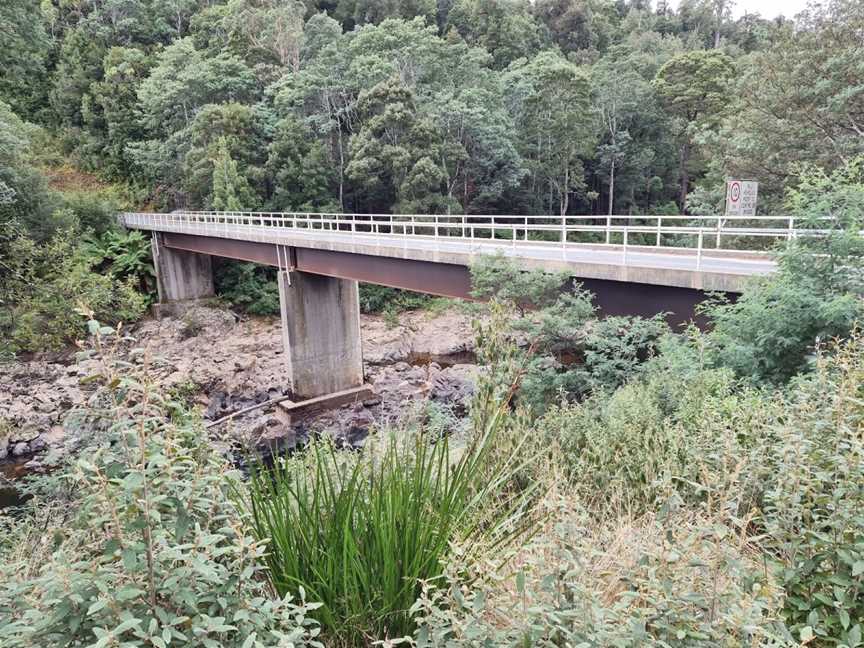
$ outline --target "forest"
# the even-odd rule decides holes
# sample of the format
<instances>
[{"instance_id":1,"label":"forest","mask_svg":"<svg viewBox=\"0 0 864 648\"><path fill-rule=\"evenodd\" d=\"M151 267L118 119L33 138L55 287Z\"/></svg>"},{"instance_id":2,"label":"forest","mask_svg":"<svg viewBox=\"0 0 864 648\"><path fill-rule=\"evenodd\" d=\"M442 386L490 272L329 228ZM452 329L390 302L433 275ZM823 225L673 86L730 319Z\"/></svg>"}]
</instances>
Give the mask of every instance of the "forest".
<instances>
[{"instance_id":1,"label":"forest","mask_svg":"<svg viewBox=\"0 0 864 648\"><path fill-rule=\"evenodd\" d=\"M790 17L737 16L728 0L521 0L3 0L0 4L0 378L0 390L25 397L28 376L49 361L63 367L55 382L76 385L87 397L65 407L61 428L75 449L15 484L21 500L0 510L0 647L306 648L371 646L633 648L861 648L864 640L864 2L828 0ZM777 245L775 273L752 280L737 300L711 294L699 309L703 326L671 327L663 317L601 317L590 292L567 275L523 270L504 257L483 257L471 268L477 377L468 406L428 401L406 404L399 418L372 423L362 446L348 450L326 435L312 435L291 453L259 455L215 435L186 383L164 390L154 378L161 365L135 336L157 296L149 239L118 226L117 212L191 210L520 215L723 215L728 178L759 181L758 214L789 215L813 233ZM251 321L278 312L279 297L272 269L225 261L216 267L217 309ZM381 287L361 286L361 308L393 326L404 311L467 308ZM0 411L0 467L23 433L9 412ZM195 338L204 324L182 320L180 337Z\"/></svg>"}]
</instances>

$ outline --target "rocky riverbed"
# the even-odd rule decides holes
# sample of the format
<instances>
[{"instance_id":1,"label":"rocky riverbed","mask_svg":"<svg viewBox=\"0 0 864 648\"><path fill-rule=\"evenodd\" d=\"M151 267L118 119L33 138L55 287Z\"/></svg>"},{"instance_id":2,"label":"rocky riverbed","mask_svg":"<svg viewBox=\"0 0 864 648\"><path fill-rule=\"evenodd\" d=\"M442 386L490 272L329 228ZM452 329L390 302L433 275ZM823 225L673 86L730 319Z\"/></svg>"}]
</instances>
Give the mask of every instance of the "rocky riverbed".
<instances>
[{"instance_id":1,"label":"rocky riverbed","mask_svg":"<svg viewBox=\"0 0 864 648\"><path fill-rule=\"evenodd\" d=\"M436 403L444 413L457 418L464 413L473 391L475 370L473 363L474 342L470 315L455 306L442 314L420 311L401 314L397 327L376 316L361 316L361 328L366 378L374 396L299 422L289 423L274 405L258 409L214 429L214 442L225 445L226 451L239 446L287 450L312 434L326 433L345 445L361 446L371 427L384 427L417 406L429 401ZM159 319L146 319L125 332L135 339L118 347L120 357L128 357L131 348L143 348L151 377L162 390L168 390L201 410L205 420L213 421L249 406L289 394L290 385L286 384L279 319L253 318L241 320L226 309L192 305L183 313ZM83 380L97 370L97 359L77 360L71 350L68 354L0 364L0 463L37 470L76 450L75 427L64 424L70 411L84 404L92 388Z\"/></svg>"}]
</instances>

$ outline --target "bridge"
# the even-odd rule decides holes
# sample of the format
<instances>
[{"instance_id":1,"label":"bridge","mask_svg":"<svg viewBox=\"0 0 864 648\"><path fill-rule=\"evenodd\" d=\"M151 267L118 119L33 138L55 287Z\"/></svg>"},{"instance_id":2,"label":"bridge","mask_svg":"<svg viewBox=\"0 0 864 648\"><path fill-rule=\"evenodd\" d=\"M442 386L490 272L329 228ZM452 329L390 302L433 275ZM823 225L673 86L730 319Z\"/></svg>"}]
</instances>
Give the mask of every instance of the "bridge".
<instances>
[{"instance_id":1,"label":"bridge","mask_svg":"<svg viewBox=\"0 0 864 648\"><path fill-rule=\"evenodd\" d=\"M357 388L363 384L359 314L358 281L451 297L470 298L470 265L481 255L499 253L517 260L524 269L565 270L596 295L596 306L605 314L651 315L667 311L672 322L688 321L707 292L740 293L749 277L770 273L776 267L768 250L777 242L802 234L790 217L606 216L554 216L406 215L183 211L168 213L122 213L119 220L126 228L153 231L153 248L160 302L165 303L213 296L212 255L277 267L287 368L293 391L301 397L312 398Z\"/></svg>"}]
</instances>

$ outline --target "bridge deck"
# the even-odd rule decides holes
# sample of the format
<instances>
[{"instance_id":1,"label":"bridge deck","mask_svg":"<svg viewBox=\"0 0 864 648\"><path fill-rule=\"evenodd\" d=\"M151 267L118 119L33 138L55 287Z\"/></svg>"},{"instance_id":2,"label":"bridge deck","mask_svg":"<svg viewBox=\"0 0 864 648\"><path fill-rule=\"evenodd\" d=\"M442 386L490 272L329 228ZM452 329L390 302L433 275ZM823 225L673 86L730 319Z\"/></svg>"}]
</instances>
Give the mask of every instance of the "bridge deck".
<instances>
[{"instance_id":1,"label":"bridge deck","mask_svg":"<svg viewBox=\"0 0 864 648\"><path fill-rule=\"evenodd\" d=\"M200 237L194 248L184 244L184 248L205 253L220 254L207 240L222 239L314 250L323 250L375 257L410 260L417 262L468 266L481 254L501 253L519 259L525 267L570 271L576 278L606 280L711 291L740 292L748 277L770 273L777 266L768 254L743 251L631 245L564 243L552 241L524 240L515 236L512 240L471 237L350 231L241 224L186 222L182 219L164 222L146 218L144 214L126 214L122 220L128 227Z\"/></svg>"}]
</instances>

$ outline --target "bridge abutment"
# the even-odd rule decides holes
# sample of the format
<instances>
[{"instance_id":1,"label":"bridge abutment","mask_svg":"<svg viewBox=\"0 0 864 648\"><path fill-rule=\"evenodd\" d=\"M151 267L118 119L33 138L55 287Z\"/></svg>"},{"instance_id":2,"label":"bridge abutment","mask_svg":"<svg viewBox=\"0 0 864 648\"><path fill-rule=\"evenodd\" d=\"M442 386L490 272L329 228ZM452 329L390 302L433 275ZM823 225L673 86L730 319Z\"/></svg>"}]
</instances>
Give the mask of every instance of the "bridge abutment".
<instances>
[{"instance_id":1,"label":"bridge abutment","mask_svg":"<svg viewBox=\"0 0 864 648\"><path fill-rule=\"evenodd\" d=\"M310 398L360 387L364 381L360 329L358 282L296 271L280 270L278 275L284 352L292 388L296 395L303 398Z\"/></svg>"},{"instance_id":2,"label":"bridge abutment","mask_svg":"<svg viewBox=\"0 0 864 648\"><path fill-rule=\"evenodd\" d=\"M172 248L165 246L162 233L154 232L152 247L159 302L166 303L198 299L213 296L214 290L211 255Z\"/></svg>"}]
</instances>

